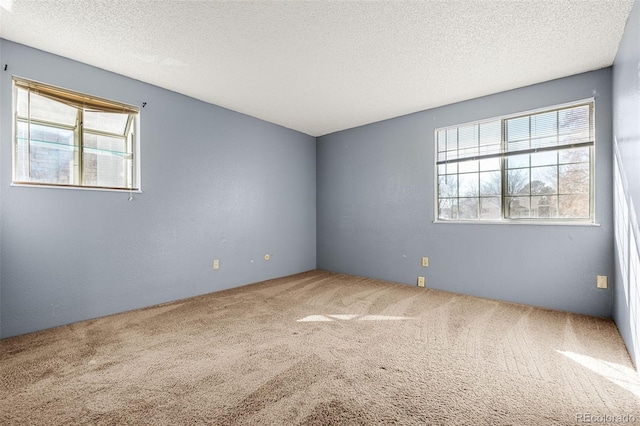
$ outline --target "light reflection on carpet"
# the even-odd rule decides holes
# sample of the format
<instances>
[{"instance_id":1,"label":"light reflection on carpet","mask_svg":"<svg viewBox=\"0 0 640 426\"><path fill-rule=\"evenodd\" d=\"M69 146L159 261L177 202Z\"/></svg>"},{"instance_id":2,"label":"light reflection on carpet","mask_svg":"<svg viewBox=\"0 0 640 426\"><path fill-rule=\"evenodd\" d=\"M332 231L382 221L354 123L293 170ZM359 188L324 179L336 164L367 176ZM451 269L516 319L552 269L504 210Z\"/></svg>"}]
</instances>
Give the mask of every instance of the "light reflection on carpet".
<instances>
[{"instance_id":1,"label":"light reflection on carpet","mask_svg":"<svg viewBox=\"0 0 640 426\"><path fill-rule=\"evenodd\" d=\"M569 351L556 350L561 354L605 378L615 384L629 391L640 398L640 379L633 368L595 358Z\"/></svg>"},{"instance_id":2,"label":"light reflection on carpet","mask_svg":"<svg viewBox=\"0 0 640 426\"><path fill-rule=\"evenodd\" d=\"M297 320L297 322L328 322L338 320L343 321L347 320L368 321L392 321L411 320L411 317L379 315L364 315L342 314L330 314L326 315L310 315Z\"/></svg>"}]
</instances>

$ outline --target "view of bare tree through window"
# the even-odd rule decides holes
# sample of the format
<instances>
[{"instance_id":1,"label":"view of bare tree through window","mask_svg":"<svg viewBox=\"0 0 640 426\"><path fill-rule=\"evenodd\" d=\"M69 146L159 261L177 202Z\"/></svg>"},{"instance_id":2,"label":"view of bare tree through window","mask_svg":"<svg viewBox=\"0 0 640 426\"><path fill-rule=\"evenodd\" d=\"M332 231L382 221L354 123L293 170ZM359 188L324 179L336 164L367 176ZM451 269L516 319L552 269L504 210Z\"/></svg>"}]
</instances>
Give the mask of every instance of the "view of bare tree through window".
<instances>
[{"instance_id":1,"label":"view of bare tree through window","mask_svg":"<svg viewBox=\"0 0 640 426\"><path fill-rule=\"evenodd\" d=\"M438 220L565 219L591 220L591 187L593 132L592 120L593 102L535 113L437 130Z\"/></svg>"}]
</instances>

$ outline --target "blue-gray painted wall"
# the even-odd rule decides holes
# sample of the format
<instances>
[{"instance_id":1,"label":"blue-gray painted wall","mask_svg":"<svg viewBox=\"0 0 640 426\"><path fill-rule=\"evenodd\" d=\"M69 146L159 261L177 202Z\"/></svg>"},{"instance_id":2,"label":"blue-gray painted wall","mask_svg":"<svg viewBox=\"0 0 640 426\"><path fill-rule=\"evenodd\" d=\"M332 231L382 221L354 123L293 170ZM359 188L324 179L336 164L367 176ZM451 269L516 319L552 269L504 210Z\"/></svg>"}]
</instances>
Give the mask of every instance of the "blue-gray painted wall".
<instances>
[{"instance_id":1,"label":"blue-gray painted wall","mask_svg":"<svg viewBox=\"0 0 640 426\"><path fill-rule=\"evenodd\" d=\"M0 39L0 63L9 63L9 72L0 72L0 335L5 337L316 268L324 269L414 284L418 275L426 275L428 287L601 316L611 316L612 291L595 289L595 274L613 276L612 159L611 68L455 104L315 138L121 76ZM596 218L599 226L570 226L434 224L434 128L569 102L596 97ZM13 74L133 104L148 103L141 116L143 192L128 203L128 194L112 192L11 187L11 78ZM221 259L220 271L210 269L213 258ZM420 267L421 256L430 257L430 267ZM262 258L267 252L272 256L268 263Z\"/></svg>"},{"instance_id":2,"label":"blue-gray painted wall","mask_svg":"<svg viewBox=\"0 0 640 426\"><path fill-rule=\"evenodd\" d=\"M640 219L640 5L636 0L628 21L613 67L613 125L616 178L614 183L615 201L615 276L613 317L636 365L640 365L640 237L638 217Z\"/></svg>"},{"instance_id":3,"label":"blue-gray painted wall","mask_svg":"<svg viewBox=\"0 0 640 426\"><path fill-rule=\"evenodd\" d=\"M144 83L1 39L1 64L8 64L8 72L0 71L0 212L1 252L0 265L2 338L37 330L313 269L316 265L315 138ZM142 193L134 195L134 201L128 202L129 193L10 186L12 137L11 113L11 75L15 75L135 105L148 104L141 112L141 155ZM220 271L212 270L212 259L220 259Z\"/></svg>"},{"instance_id":4,"label":"blue-gray painted wall","mask_svg":"<svg viewBox=\"0 0 640 426\"><path fill-rule=\"evenodd\" d=\"M611 100L611 68L571 77L471 100L323 136L317 140L317 265L322 269L383 279L415 285L418 276L425 276L427 287L575 312L607 317L611 315L612 291L596 289L596 275L613 276ZM596 136L595 213L598 226L573 226L434 223L434 129L441 127L580 100L595 97ZM429 256L429 268L421 268L421 256Z\"/></svg>"},{"instance_id":5,"label":"blue-gray painted wall","mask_svg":"<svg viewBox=\"0 0 640 426\"><path fill-rule=\"evenodd\" d=\"M2 203L2 191L0 188L0 339L3 335L2 330L2 283L1 277L2 275L1 271L2 261L1 262L2 256ZM4 112L3 103L1 100L3 96L3 87L0 83L0 134L2 127ZM3 47L2 39L0 39L0 63L3 56L2 53L2 45ZM0 176L2 176L2 161L0 160ZM0 71L4 69L4 65L0 64ZM0 146L0 159L1 159L2 150Z\"/></svg>"}]
</instances>

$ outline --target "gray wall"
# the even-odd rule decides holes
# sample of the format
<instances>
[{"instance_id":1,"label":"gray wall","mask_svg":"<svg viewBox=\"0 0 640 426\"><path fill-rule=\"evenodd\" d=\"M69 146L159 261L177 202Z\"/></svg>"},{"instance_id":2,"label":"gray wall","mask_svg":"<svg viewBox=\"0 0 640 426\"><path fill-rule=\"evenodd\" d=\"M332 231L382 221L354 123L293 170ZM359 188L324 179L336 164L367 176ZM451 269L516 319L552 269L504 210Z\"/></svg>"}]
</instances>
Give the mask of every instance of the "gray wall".
<instances>
[{"instance_id":1,"label":"gray wall","mask_svg":"<svg viewBox=\"0 0 640 426\"><path fill-rule=\"evenodd\" d=\"M637 367L640 364L640 236L638 219L640 214L640 4L636 1L627 23L625 32L613 66L613 127L615 160L614 158L615 178L614 184L615 202L615 255L616 261L614 303L613 316L634 361Z\"/></svg>"},{"instance_id":2,"label":"gray wall","mask_svg":"<svg viewBox=\"0 0 640 426\"><path fill-rule=\"evenodd\" d=\"M611 316L612 291L595 289L595 274L614 275L612 206L611 69L606 69L455 104L324 136L316 140L309 136L121 76L0 39L0 62L9 64L9 72L0 72L0 336L9 336L316 268L324 269L414 284L418 275L426 275L428 287L601 316ZM596 97L596 218L600 226L569 226L434 224L434 128L587 98ZM11 78L13 74L134 104L148 103L141 116L143 192L128 203L128 194L113 192L11 187ZM430 267L420 267L420 256L430 257ZM221 270L211 270L212 259L221 259ZM616 303L616 318L625 316L624 308ZM265 253L272 255L269 263L262 260Z\"/></svg>"},{"instance_id":3,"label":"gray wall","mask_svg":"<svg viewBox=\"0 0 640 426\"><path fill-rule=\"evenodd\" d=\"M304 271L316 267L315 141L313 137L67 59L2 40L0 64L8 63L8 72L0 71L0 140L1 252L0 265L2 337L5 337ZM143 192L128 203L128 193L11 186L11 80L12 74L136 105L148 102L141 114L141 167ZM220 259L221 270L212 270L213 258ZM272 255L268 262L262 257Z\"/></svg>"},{"instance_id":4,"label":"gray wall","mask_svg":"<svg viewBox=\"0 0 640 426\"><path fill-rule=\"evenodd\" d=\"M595 285L596 274L613 276L611 112L611 68L596 71L434 109L320 137L317 143L317 257L318 268L416 285L417 275L426 276L427 287L606 317L611 315L611 290L598 290ZM596 100L596 218L600 226L564 226L461 224L434 224L434 128L585 99L593 96ZM426 269L420 266L420 256L428 256L430 264Z\"/></svg>"},{"instance_id":5,"label":"gray wall","mask_svg":"<svg viewBox=\"0 0 640 426\"><path fill-rule=\"evenodd\" d=\"M2 280L1 278L2 274L1 270L2 262L1 263L2 255L2 219L2 191L0 188L0 339L3 335L2 330ZM4 93L3 86L4 85L0 84L0 134L3 126L4 109L2 100ZM3 56L2 51L3 44L0 38L0 72L4 69L4 65L2 61ZM2 150L0 146L0 176L2 176L3 170L1 158ZM2 78L0 75L0 82Z\"/></svg>"}]
</instances>

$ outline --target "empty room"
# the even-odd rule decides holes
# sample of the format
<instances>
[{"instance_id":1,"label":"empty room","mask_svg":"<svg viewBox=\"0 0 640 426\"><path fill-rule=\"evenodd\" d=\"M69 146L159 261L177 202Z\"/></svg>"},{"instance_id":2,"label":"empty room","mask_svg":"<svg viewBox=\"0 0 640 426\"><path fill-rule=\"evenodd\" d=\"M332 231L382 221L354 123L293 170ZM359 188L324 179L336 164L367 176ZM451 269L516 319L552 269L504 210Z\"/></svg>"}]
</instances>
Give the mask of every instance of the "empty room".
<instances>
[{"instance_id":1,"label":"empty room","mask_svg":"<svg viewBox=\"0 0 640 426\"><path fill-rule=\"evenodd\" d=\"M299 425L559 425L640 423L640 4L637 0L270 1L124 0L116 1L0 0L0 425L126 424Z\"/></svg>"}]
</instances>

